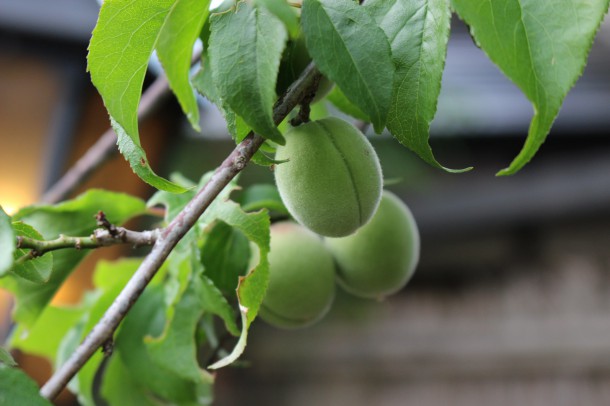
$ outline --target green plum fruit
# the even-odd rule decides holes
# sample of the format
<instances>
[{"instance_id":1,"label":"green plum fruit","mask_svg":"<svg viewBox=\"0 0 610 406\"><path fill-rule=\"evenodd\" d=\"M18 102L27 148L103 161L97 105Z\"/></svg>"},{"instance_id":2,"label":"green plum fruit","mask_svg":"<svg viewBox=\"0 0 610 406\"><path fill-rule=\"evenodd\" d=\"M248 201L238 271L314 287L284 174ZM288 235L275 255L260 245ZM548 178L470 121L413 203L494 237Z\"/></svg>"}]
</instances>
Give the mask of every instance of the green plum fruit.
<instances>
[{"instance_id":1,"label":"green plum fruit","mask_svg":"<svg viewBox=\"0 0 610 406\"><path fill-rule=\"evenodd\" d=\"M337 266L337 274L338 284L347 291L359 297L380 299L397 292L404 287L413 274L418 263L420 250L420 236L414 217L406 205L392 193L385 191L377 211L369 223L362 227L352 235L342 238L326 238L325 244L333 255Z\"/></svg>"},{"instance_id":2,"label":"green plum fruit","mask_svg":"<svg viewBox=\"0 0 610 406\"><path fill-rule=\"evenodd\" d=\"M379 160L372 146L365 136L352 125L343 120L333 117L329 117L292 128L285 133L286 145L278 147L275 159L288 161L275 166L275 179L281 198L291 215L301 224L320 235L334 237L347 236L369 221L378 206L382 191L382 175Z\"/></svg>"},{"instance_id":3,"label":"green plum fruit","mask_svg":"<svg viewBox=\"0 0 610 406\"><path fill-rule=\"evenodd\" d=\"M269 324L281 328L298 328L307 326L321 319L330 308L335 295L335 272L333 258L325 247L321 238L302 226L291 222L280 222L272 225L269 258L269 283L266 294L259 311L260 317Z\"/></svg>"},{"instance_id":4,"label":"green plum fruit","mask_svg":"<svg viewBox=\"0 0 610 406\"><path fill-rule=\"evenodd\" d=\"M307 50L305 42L304 36L301 36L296 39L289 41L282 55L276 86L276 93L281 96L288 88L301 74L312 60ZM325 97L333 87L334 83L327 78L323 76L320 81L316 94L312 101L314 103Z\"/></svg>"}]
</instances>

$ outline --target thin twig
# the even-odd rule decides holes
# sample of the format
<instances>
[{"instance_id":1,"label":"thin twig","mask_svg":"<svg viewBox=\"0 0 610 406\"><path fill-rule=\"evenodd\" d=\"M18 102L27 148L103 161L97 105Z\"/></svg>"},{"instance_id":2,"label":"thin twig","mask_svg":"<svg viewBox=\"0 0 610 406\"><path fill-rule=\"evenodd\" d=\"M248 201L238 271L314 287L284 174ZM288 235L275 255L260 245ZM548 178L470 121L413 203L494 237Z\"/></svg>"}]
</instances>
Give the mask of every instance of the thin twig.
<instances>
[{"instance_id":1,"label":"thin twig","mask_svg":"<svg viewBox=\"0 0 610 406\"><path fill-rule=\"evenodd\" d=\"M79 250L84 249L90 249L122 244L131 244L134 246L140 246L153 245L162 231L158 229L139 232L126 229L122 227L114 227L113 231L101 228L94 230L90 236L67 236L61 235L57 238L52 240L39 240L23 236L17 237L17 247L21 249L30 249L30 251L17 259L14 264L20 264L28 260L36 258L41 256L48 252L57 250L70 248Z\"/></svg>"},{"instance_id":2,"label":"thin twig","mask_svg":"<svg viewBox=\"0 0 610 406\"><path fill-rule=\"evenodd\" d=\"M109 128L100 137L78 161L54 184L42 195L41 202L46 203L53 204L66 199L101 166L118 153L118 149L116 147L117 137L113 129ZM151 116L162 104L171 93L167 79L164 74L160 74L157 78L146 90L142 95L140 104L138 110L138 120L140 124ZM192 59L193 64L200 60L201 52L195 52Z\"/></svg>"},{"instance_id":3,"label":"thin twig","mask_svg":"<svg viewBox=\"0 0 610 406\"><path fill-rule=\"evenodd\" d=\"M41 395L52 400L104 342L110 338L120 323L181 238L185 235L216 197L235 176L241 171L264 142L263 138L251 132L231 153L216 170L211 178L170 224L165 228L151 251L145 258L133 276L100 320L81 344L41 389ZM295 83L290 87L285 95L275 104L273 117L278 125L304 97L319 78L320 74L312 62Z\"/></svg>"}]
</instances>

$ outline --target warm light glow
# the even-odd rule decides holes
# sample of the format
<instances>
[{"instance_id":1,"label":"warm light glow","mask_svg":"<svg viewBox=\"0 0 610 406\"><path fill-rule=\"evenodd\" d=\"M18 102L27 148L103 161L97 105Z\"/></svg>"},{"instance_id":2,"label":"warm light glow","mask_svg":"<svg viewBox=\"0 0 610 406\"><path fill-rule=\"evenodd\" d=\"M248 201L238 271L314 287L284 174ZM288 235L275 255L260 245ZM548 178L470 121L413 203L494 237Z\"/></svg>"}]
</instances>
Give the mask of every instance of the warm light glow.
<instances>
[{"instance_id":1,"label":"warm light glow","mask_svg":"<svg viewBox=\"0 0 610 406\"><path fill-rule=\"evenodd\" d=\"M7 204L3 204L5 203L1 204L0 205L4 211L4 212L10 216L14 214L18 209L18 207L9 203Z\"/></svg>"},{"instance_id":2,"label":"warm light glow","mask_svg":"<svg viewBox=\"0 0 610 406\"><path fill-rule=\"evenodd\" d=\"M7 182L1 182L4 183L8 183L6 186L1 188L0 193L0 205L7 214L11 215L17 212L21 208L36 202L36 194L34 188L31 186L27 188L15 186Z\"/></svg>"}]
</instances>

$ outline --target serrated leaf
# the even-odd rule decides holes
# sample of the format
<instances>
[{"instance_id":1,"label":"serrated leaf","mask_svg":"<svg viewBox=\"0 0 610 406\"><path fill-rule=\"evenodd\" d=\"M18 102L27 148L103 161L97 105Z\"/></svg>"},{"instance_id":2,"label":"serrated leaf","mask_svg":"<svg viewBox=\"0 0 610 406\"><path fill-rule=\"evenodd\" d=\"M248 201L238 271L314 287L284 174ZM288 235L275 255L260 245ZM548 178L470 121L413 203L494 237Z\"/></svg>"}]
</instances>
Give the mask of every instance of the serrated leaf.
<instances>
[{"instance_id":1,"label":"serrated leaf","mask_svg":"<svg viewBox=\"0 0 610 406\"><path fill-rule=\"evenodd\" d=\"M193 89L189 81L189 75L193 46L201 31L204 23L208 19L210 0L178 0L171 9L160 32L156 50L165 72L169 83L190 123L198 131L200 130L199 123L199 110Z\"/></svg>"},{"instance_id":2,"label":"serrated leaf","mask_svg":"<svg viewBox=\"0 0 610 406\"><path fill-rule=\"evenodd\" d=\"M461 172L472 169L454 170L443 167L435 158L428 142L430 125L436 113L438 96L439 96L449 34L451 14L449 0L373 0L365 3L365 7L384 31L389 39L396 70L394 77L392 96L387 125L388 129L400 143L411 149L427 162L432 165L450 172Z\"/></svg>"},{"instance_id":3,"label":"serrated leaf","mask_svg":"<svg viewBox=\"0 0 610 406\"><path fill-rule=\"evenodd\" d=\"M385 126L392 93L392 79L394 75L394 66L387 37L368 13L356 3L350 0L303 0L301 20L307 48L320 71L339 86L345 95L357 106L370 117L376 131L381 132Z\"/></svg>"},{"instance_id":4,"label":"serrated leaf","mask_svg":"<svg viewBox=\"0 0 610 406\"><path fill-rule=\"evenodd\" d=\"M51 274L53 267L53 253L51 252L40 257L31 259L16 265L11 269L11 272L21 278L39 284L47 282ZM17 236L22 236L42 240L43 238L41 234L37 232L34 228L22 222L14 222L13 227L14 231ZM15 249L14 256L15 261L25 255L26 255L29 250L23 249Z\"/></svg>"},{"instance_id":5,"label":"serrated leaf","mask_svg":"<svg viewBox=\"0 0 610 406\"><path fill-rule=\"evenodd\" d=\"M205 310L219 317L224 321L225 327L229 333L235 336L240 336L240 331L236 323L235 313L226 299L212 281L204 275L201 274L200 299Z\"/></svg>"},{"instance_id":6,"label":"serrated leaf","mask_svg":"<svg viewBox=\"0 0 610 406\"><path fill-rule=\"evenodd\" d=\"M205 53L202 57L202 66L193 78L193 84L200 94L204 96L210 101L216 105L225 119L229 133L235 141L237 143L241 142L249 133L251 129L240 116L236 114L224 103L214 82L212 75L208 56ZM270 166L276 163L261 152L262 149L255 152L252 161L257 164L263 166Z\"/></svg>"},{"instance_id":7,"label":"serrated leaf","mask_svg":"<svg viewBox=\"0 0 610 406\"><path fill-rule=\"evenodd\" d=\"M104 2L101 8L96 26L89 46L88 65L93 84L97 87L111 116L111 123L118 137L119 149L128 161L136 174L146 182L157 188L178 193L185 190L156 175L150 167L144 151L140 145L137 112L147 65L167 16L176 0L160 0L151 2L147 0L117 0Z\"/></svg>"},{"instance_id":8,"label":"serrated leaf","mask_svg":"<svg viewBox=\"0 0 610 406\"><path fill-rule=\"evenodd\" d=\"M512 0L477 2L466 0L453 0L453 6L459 15L470 27L471 33L478 44L495 64L521 89L533 105L534 113L524 147L508 168L501 170L497 175L509 175L515 173L530 161L544 141L551 128L566 95L583 71L593 39L609 6L609 0Z\"/></svg>"},{"instance_id":9,"label":"serrated leaf","mask_svg":"<svg viewBox=\"0 0 610 406\"><path fill-rule=\"evenodd\" d=\"M247 335L250 325L257 315L268 285L269 273L268 255L269 251L269 231L270 223L268 214L265 210L254 213L245 213L235 202L227 202L215 208L214 213L219 219L243 232L258 248L258 264L244 277L240 278L237 290L242 322L242 330L239 341L229 355L207 368L217 369L233 363L244 351L247 341Z\"/></svg>"},{"instance_id":10,"label":"serrated leaf","mask_svg":"<svg viewBox=\"0 0 610 406\"><path fill-rule=\"evenodd\" d=\"M175 193L182 193L187 190L155 174L150 166L145 152L139 143L139 139L136 139L129 133L111 116L111 124L117 135L118 139L117 145L120 152L126 158L135 174L148 184L160 190Z\"/></svg>"},{"instance_id":11,"label":"serrated leaf","mask_svg":"<svg viewBox=\"0 0 610 406\"><path fill-rule=\"evenodd\" d=\"M286 31L281 21L262 8L257 8L245 2L238 4L236 9L220 14L211 15L211 31L209 51L211 71L219 94L223 101L258 134L281 144L285 142L283 137L277 128L272 117L272 111L275 98L275 86L282 52L287 38Z\"/></svg>"},{"instance_id":12,"label":"serrated leaf","mask_svg":"<svg viewBox=\"0 0 610 406\"><path fill-rule=\"evenodd\" d=\"M201 281L197 275L192 275L190 283L177 304L176 304L173 317L161 336L145 341L151 359L154 363L171 372L180 378L197 383L212 383L212 377L206 372L200 368L197 362L197 351L195 337L197 325L205 310L201 302Z\"/></svg>"},{"instance_id":13,"label":"serrated leaf","mask_svg":"<svg viewBox=\"0 0 610 406\"><path fill-rule=\"evenodd\" d=\"M4 211L0 205L0 277L4 275L12 266L13 262L13 254L15 250L15 235L11 223L11 219Z\"/></svg>"},{"instance_id":14,"label":"serrated leaf","mask_svg":"<svg viewBox=\"0 0 610 406\"><path fill-rule=\"evenodd\" d=\"M164 295L161 286L149 286L126 317L120 330L116 337L116 350L125 366L136 383L145 389L147 393L178 404L195 404L199 395L206 385L196 384L191 381L185 380L179 376L154 362L149 354L148 346L144 344L148 337L157 337L162 333L165 323Z\"/></svg>"},{"instance_id":15,"label":"serrated leaf","mask_svg":"<svg viewBox=\"0 0 610 406\"><path fill-rule=\"evenodd\" d=\"M201 261L204 267L205 275L222 291L226 293L234 292L237 287L239 277L245 275L247 270L250 257L250 248L248 240L242 232L220 221L207 233L204 245L201 250Z\"/></svg>"},{"instance_id":16,"label":"serrated leaf","mask_svg":"<svg viewBox=\"0 0 610 406\"><path fill-rule=\"evenodd\" d=\"M264 7L271 13L283 22L291 38L297 38L299 34L299 25L298 16L295 8L288 4L287 0L255 0L255 5Z\"/></svg>"},{"instance_id":17,"label":"serrated leaf","mask_svg":"<svg viewBox=\"0 0 610 406\"><path fill-rule=\"evenodd\" d=\"M9 366L9 367L16 366L17 364L8 350L2 347L0 347L0 365L3 364Z\"/></svg>"},{"instance_id":18,"label":"serrated leaf","mask_svg":"<svg viewBox=\"0 0 610 406\"><path fill-rule=\"evenodd\" d=\"M130 218L143 213L146 207L142 200L125 194L93 189L72 200L55 205L36 205L23 208L13 216L13 220L21 221L35 228L41 234L44 239L52 239L58 237L60 233L73 236L88 235L96 228L96 222L94 216L99 210L103 210L111 224L120 225ZM68 249L53 252L53 268L48 282L41 285L33 283L23 279L10 276L0 279L0 286L4 287L13 292L17 301L13 316L16 321L23 323L26 328L30 328L66 279L88 252Z\"/></svg>"},{"instance_id":19,"label":"serrated leaf","mask_svg":"<svg viewBox=\"0 0 610 406\"><path fill-rule=\"evenodd\" d=\"M0 365L0 405L16 405L39 406L52 406L49 401L40 396L38 385L20 369L3 366Z\"/></svg>"}]
</instances>

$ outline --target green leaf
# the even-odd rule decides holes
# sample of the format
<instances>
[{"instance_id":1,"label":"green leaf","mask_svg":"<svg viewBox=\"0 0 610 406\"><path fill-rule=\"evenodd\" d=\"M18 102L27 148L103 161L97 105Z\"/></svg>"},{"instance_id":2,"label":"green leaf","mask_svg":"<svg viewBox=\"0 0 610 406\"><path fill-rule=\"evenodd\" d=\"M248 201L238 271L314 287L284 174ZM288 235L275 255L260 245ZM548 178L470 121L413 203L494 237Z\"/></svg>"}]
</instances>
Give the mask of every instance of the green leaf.
<instances>
[{"instance_id":1,"label":"green leaf","mask_svg":"<svg viewBox=\"0 0 610 406\"><path fill-rule=\"evenodd\" d=\"M139 139L135 139L131 134L111 116L111 124L118 137L118 146L119 150L128 161L133 171L144 181L155 188L173 193L182 193L187 190L155 174L149 164L145 152L139 143Z\"/></svg>"},{"instance_id":2,"label":"green leaf","mask_svg":"<svg viewBox=\"0 0 610 406\"><path fill-rule=\"evenodd\" d=\"M202 66L193 78L193 85L200 93L217 106L225 119L230 134L237 144L241 142L249 133L251 129L241 117L237 115L224 103L214 82L211 71L209 59L205 53L202 57ZM261 166L269 166L275 164L275 161L269 158L260 151L256 151L252 159L252 161Z\"/></svg>"},{"instance_id":3,"label":"green leaf","mask_svg":"<svg viewBox=\"0 0 610 406\"><path fill-rule=\"evenodd\" d=\"M198 276L192 274L190 284L176 305L174 314L169 326L165 328L163 334L159 337L147 340L146 344L152 361L181 378L196 383L212 383L212 377L205 371L200 368L197 362L197 351L195 339L195 334L198 323L204 312L201 302L201 281Z\"/></svg>"},{"instance_id":4,"label":"green leaf","mask_svg":"<svg viewBox=\"0 0 610 406\"><path fill-rule=\"evenodd\" d=\"M58 237L60 233L73 236L88 235L96 228L96 222L94 216L99 210L103 210L111 224L120 225L130 218L145 212L145 205L142 200L125 194L99 190L91 190L74 199L54 206L48 205L37 205L24 208L13 216L13 220L21 221L33 227L40 232L43 238L50 239ZM61 250L53 253L53 268L49 279L47 283L40 285L23 279L10 276L0 279L0 286L5 287L16 295L17 302L13 316L16 321L23 323L26 328L31 328L40 314L66 279L88 252L73 250Z\"/></svg>"},{"instance_id":5,"label":"green leaf","mask_svg":"<svg viewBox=\"0 0 610 406\"><path fill-rule=\"evenodd\" d=\"M178 404L195 404L199 396L211 383L201 384L196 384L191 381L185 380L171 371L154 362L144 342L162 334L165 324L164 294L161 286L149 286L128 314L116 338L116 351L135 382L145 389L147 393Z\"/></svg>"},{"instance_id":6,"label":"green leaf","mask_svg":"<svg viewBox=\"0 0 610 406\"><path fill-rule=\"evenodd\" d=\"M0 405L13 405L36 406L52 406L49 401L40 396L38 385L22 371L18 369L0 366Z\"/></svg>"},{"instance_id":7,"label":"green leaf","mask_svg":"<svg viewBox=\"0 0 610 406\"><path fill-rule=\"evenodd\" d=\"M297 38L299 34L299 25L298 16L295 8L289 5L286 0L255 0L255 5L264 7L277 18L283 22L291 38Z\"/></svg>"},{"instance_id":8,"label":"green leaf","mask_svg":"<svg viewBox=\"0 0 610 406\"><path fill-rule=\"evenodd\" d=\"M189 80L189 75L193 46L200 33L204 23L208 19L210 0L178 0L169 13L161 30L156 48L158 57L164 68L169 83L189 121L194 128L199 132L199 111L194 92Z\"/></svg>"},{"instance_id":9,"label":"green leaf","mask_svg":"<svg viewBox=\"0 0 610 406\"><path fill-rule=\"evenodd\" d=\"M284 215L288 215L288 211L282 201L276 186L271 184L255 184L245 189L239 200L240 205L242 206L243 210L247 212L259 210L264 208Z\"/></svg>"},{"instance_id":10,"label":"green leaf","mask_svg":"<svg viewBox=\"0 0 610 406\"><path fill-rule=\"evenodd\" d=\"M16 366L17 364L13 358L9 351L2 347L0 347L0 365L4 364L5 365L10 366L8 367Z\"/></svg>"},{"instance_id":11,"label":"green leaf","mask_svg":"<svg viewBox=\"0 0 610 406\"><path fill-rule=\"evenodd\" d=\"M327 99L337 108L342 112L362 121L366 122L370 122L370 118L349 100L340 89L338 86L335 86L327 96Z\"/></svg>"},{"instance_id":12,"label":"green leaf","mask_svg":"<svg viewBox=\"0 0 610 406\"><path fill-rule=\"evenodd\" d=\"M235 313L226 299L212 281L204 275L200 276L202 283L199 285L200 293L199 297L205 310L219 317L224 321L227 331L234 336L240 336L240 331L236 323Z\"/></svg>"},{"instance_id":13,"label":"green leaf","mask_svg":"<svg viewBox=\"0 0 610 406\"><path fill-rule=\"evenodd\" d=\"M113 355L109 361L102 383L101 393L103 398L112 406L117 405L159 406L161 405L153 396L147 393L144 387L137 383L118 355Z\"/></svg>"},{"instance_id":14,"label":"green leaf","mask_svg":"<svg viewBox=\"0 0 610 406\"><path fill-rule=\"evenodd\" d=\"M203 246L201 250L201 261L204 267L205 274L222 292L227 293L234 292L237 287L239 277L244 275L247 271L250 257L250 248L248 240L242 232L221 221L214 225L207 235Z\"/></svg>"},{"instance_id":15,"label":"green leaf","mask_svg":"<svg viewBox=\"0 0 610 406\"><path fill-rule=\"evenodd\" d=\"M389 39L396 70L394 77L391 105L388 114L387 127L400 143L411 149L427 162L432 165L450 172L462 172L471 168L463 170L452 170L444 167L436 161L428 142L430 126L436 112L449 35L451 14L449 0L423 0L419 1L401 0L373 0L365 3L365 7L384 31Z\"/></svg>"},{"instance_id":16,"label":"green leaf","mask_svg":"<svg viewBox=\"0 0 610 406\"><path fill-rule=\"evenodd\" d=\"M80 343L99 321L141 264L142 259L136 258L114 261L99 261L96 267L93 279L96 290L87 297L87 310L81 320L81 325L76 327L77 336L76 344ZM80 402L85 405L95 405L93 386L96 375L105 356L98 350L79 371L76 382L72 382L71 388L78 396ZM152 283L158 282L159 278L157 273Z\"/></svg>"},{"instance_id":17,"label":"green leaf","mask_svg":"<svg viewBox=\"0 0 610 406\"><path fill-rule=\"evenodd\" d=\"M349 0L304 0L301 19L307 47L313 59L321 72L340 87L344 94L357 106L370 117L376 131L381 132L385 126L392 93L392 79L394 75L394 66L389 44L386 35L364 8Z\"/></svg>"},{"instance_id":18,"label":"green leaf","mask_svg":"<svg viewBox=\"0 0 610 406\"><path fill-rule=\"evenodd\" d=\"M286 32L282 22L262 8L256 8L247 3L239 3L236 10L211 16L211 30L209 54L211 70L220 98L257 133L283 145L285 141L273 121L272 112L275 97L275 84L282 52L287 38Z\"/></svg>"},{"instance_id":19,"label":"green leaf","mask_svg":"<svg viewBox=\"0 0 610 406\"><path fill-rule=\"evenodd\" d=\"M238 285L237 292L242 319L242 330L240 338L234 349L228 356L209 366L210 370L223 367L235 361L243 352L246 346L248 329L258 313L267 288L269 276L269 266L267 257L269 252L269 231L270 223L268 214L265 210L254 213L246 213L234 202L228 201L216 206L213 212L219 219L243 232L249 240L255 243L258 248L258 263L245 277L241 277Z\"/></svg>"},{"instance_id":20,"label":"green leaf","mask_svg":"<svg viewBox=\"0 0 610 406\"><path fill-rule=\"evenodd\" d=\"M13 262L13 254L15 250L15 235L11 223L11 219L4 211L0 205L0 277L4 275L12 266Z\"/></svg>"},{"instance_id":21,"label":"green leaf","mask_svg":"<svg viewBox=\"0 0 610 406\"><path fill-rule=\"evenodd\" d=\"M79 321L83 314L83 307L65 307L47 306L41 314L36 323L29 331L22 324L18 324L11 337L11 347L21 350L30 354L46 357L53 364L57 356L59 346L64 337L71 328Z\"/></svg>"},{"instance_id":22,"label":"green leaf","mask_svg":"<svg viewBox=\"0 0 610 406\"><path fill-rule=\"evenodd\" d=\"M148 62L168 14L177 0L160 0L156 1L140 0L118 0L104 2L101 8L96 26L89 46L88 65L93 84L97 87L111 116L111 123L118 137L119 149L128 161L136 174L146 182L157 188L178 193L185 190L155 174L150 167L144 151L140 145L137 111L140 100L143 82Z\"/></svg>"},{"instance_id":23,"label":"green leaf","mask_svg":"<svg viewBox=\"0 0 610 406\"><path fill-rule=\"evenodd\" d=\"M497 175L509 175L515 173L530 161L544 141L567 93L583 71L592 42L609 4L609 0L514 0L475 2L468 0L453 0L453 6L462 19L470 26L472 36L489 57L524 93L533 104L534 114L524 147L508 168L501 170Z\"/></svg>"},{"instance_id":24,"label":"green leaf","mask_svg":"<svg viewBox=\"0 0 610 406\"><path fill-rule=\"evenodd\" d=\"M49 280L53 267L53 253L51 252L40 257L32 259L16 265L11 270L11 272L19 277L38 284L44 283ZM32 227L22 222L13 222L13 228L17 236L22 236L32 238L39 240L43 239L42 235ZM14 258L15 260L27 254L29 250L23 249L16 249L14 253Z\"/></svg>"}]
</instances>

